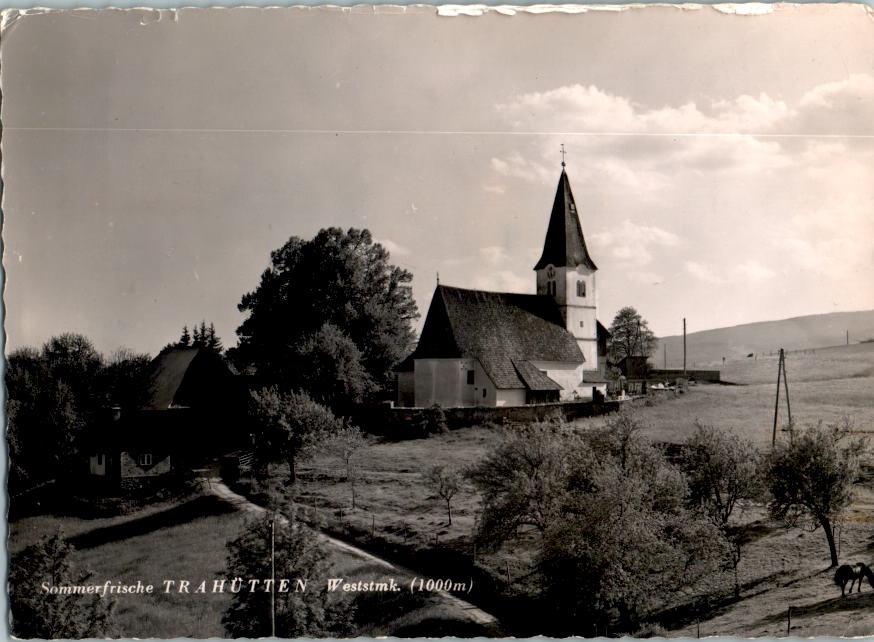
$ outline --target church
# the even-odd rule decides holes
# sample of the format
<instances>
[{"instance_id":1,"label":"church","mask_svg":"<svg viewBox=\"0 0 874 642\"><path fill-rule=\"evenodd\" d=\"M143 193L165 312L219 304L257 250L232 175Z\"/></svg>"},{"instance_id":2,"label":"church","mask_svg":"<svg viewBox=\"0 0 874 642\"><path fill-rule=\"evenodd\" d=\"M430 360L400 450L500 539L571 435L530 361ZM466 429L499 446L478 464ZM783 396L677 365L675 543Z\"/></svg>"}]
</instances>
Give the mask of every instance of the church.
<instances>
[{"instance_id":1,"label":"church","mask_svg":"<svg viewBox=\"0 0 874 642\"><path fill-rule=\"evenodd\" d=\"M607 330L597 319L597 267L588 251L564 162L547 228L542 255L534 267L537 294L500 293L451 287L437 283L416 350L397 368L398 405L404 407L428 407L438 403L441 407L505 406L592 399L596 393L606 393Z\"/></svg>"}]
</instances>

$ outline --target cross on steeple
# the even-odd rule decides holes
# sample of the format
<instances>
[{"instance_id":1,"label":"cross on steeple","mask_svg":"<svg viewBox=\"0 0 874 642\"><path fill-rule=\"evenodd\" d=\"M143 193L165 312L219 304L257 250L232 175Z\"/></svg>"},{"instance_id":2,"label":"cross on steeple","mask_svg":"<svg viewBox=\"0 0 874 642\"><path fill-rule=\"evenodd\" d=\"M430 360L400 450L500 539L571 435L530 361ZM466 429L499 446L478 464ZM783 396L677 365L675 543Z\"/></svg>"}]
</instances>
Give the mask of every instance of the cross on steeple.
<instances>
[{"instance_id":1,"label":"cross on steeple","mask_svg":"<svg viewBox=\"0 0 874 642\"><path fill-rule=\"evenodd\" d=\"M562 159L561 166L564 168L566 166L565 159L566 152L564 144L561 144L561 151Z\"/></svg>"}]
</instances>

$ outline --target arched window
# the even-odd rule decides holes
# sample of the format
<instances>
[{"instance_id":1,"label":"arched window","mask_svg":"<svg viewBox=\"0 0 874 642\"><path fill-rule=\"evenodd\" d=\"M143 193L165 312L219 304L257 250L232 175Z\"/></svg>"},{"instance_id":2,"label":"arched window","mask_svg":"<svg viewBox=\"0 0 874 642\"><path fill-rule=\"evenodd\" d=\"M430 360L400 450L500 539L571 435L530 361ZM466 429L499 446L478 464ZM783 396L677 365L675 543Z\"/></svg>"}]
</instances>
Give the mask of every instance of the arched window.
<instances>
[{"instance_id":1,"label":"arched window","mask_svg":"<svg viewBox=\"0 0 874 642\"><path fill-rule=\"evenodd\" d=\"M583 298L586 296L586 282L582 280L577 282L577 296Z\"/></svg>"},{"instance_id":2,"label":"arched window","mask_svg":"<svg viewBox=\"0 0 874 642\"><path fill-rule=\"evenodd\" d=\"M551 280L547 282L547 294L551 296L555 296L556 294L556 282Z\"/></svg>"}]
</instances>

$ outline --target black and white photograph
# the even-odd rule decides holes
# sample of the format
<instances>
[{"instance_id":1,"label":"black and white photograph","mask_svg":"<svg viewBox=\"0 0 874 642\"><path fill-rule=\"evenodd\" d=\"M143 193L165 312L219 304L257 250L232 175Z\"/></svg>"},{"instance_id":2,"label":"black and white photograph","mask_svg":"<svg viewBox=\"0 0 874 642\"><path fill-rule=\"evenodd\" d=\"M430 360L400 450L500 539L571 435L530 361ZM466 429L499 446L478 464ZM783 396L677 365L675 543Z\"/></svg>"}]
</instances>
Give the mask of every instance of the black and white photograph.
<instances>
[{"instance_id":1,"label":"black and white photograph","mask_svg":"<svg viewBox=\"0 0 874 642\"><path fill-rule=\"evenodd\" d=\"M720 5L348 6L146 9L3 10L0 22L2 217L9 635L26 639L138 638L759 637L874 637L874 12L863 4L724 4Z\"/></svg>"}]
</instances>

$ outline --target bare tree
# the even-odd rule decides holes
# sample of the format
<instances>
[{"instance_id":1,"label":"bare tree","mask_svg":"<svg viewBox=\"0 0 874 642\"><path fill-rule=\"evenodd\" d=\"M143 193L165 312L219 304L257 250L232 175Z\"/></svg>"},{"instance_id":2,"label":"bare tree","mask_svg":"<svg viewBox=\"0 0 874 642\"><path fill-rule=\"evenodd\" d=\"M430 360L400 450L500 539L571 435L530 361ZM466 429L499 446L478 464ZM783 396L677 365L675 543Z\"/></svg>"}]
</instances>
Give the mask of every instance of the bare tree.
<instances>
[{"instance_id":1,"label":"bare tree","mask_svg":"<svg viewBox=\"0 0 874 642\"><path fill-rule=\"evenodd\" d=\"M462 477L458 470L441 465L435 465L426 471L424 479L425 483L435 494L439 498L443 500L446 504L448 519L448 524L452 525L451 501L460 489Z\"/></svg>"},{"instance_id":2,"label":"bare tree","mask_svg":"<svg viewBox=\"0 0 874 642\"><path fill-rule=\"evenodd\" d=\"M350 485L352 508L356 508L356 483L358 472L358 468L356 455L369 443L358 427L349 425L342 428L333 433L325 442L324 449L331 455L340 459L344 464L347 483Z\"/></svg>"}]
</instances>

